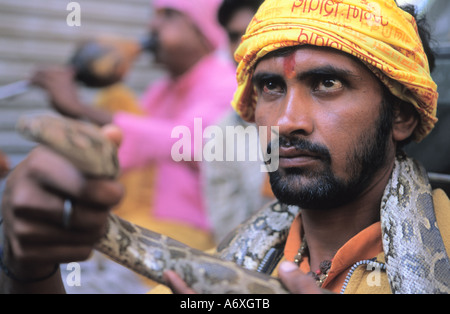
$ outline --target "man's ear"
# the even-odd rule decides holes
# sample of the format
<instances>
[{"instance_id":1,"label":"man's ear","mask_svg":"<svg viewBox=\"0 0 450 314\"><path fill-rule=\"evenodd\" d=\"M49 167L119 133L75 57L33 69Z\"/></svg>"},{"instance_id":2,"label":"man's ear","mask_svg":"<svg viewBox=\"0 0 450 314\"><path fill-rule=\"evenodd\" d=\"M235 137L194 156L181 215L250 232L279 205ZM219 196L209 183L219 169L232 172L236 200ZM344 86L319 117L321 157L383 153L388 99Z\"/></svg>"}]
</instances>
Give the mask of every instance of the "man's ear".
<instances>
[{"instance_id":1,"label":"man's ear","mask_svg":"<svg viewBox=\"0 0 450 314\"><path fill-rule=\"evenodd\" d=\"M412 134L417 126L419 122L419 116L417 112L411 104L403 102L400 102L394 105L394 110L393 133L393 139L397 142L401 142L408 139Z\"/></svg>"}]
</instances>

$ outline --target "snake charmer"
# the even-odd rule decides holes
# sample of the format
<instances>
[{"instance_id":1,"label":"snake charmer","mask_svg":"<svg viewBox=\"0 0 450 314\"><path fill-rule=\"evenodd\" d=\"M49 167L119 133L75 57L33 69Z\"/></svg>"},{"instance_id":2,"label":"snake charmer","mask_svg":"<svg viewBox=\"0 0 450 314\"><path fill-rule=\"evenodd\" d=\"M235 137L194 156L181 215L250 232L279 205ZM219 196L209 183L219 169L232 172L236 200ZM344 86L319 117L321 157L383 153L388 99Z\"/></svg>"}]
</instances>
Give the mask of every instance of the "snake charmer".
<instances>
[{"instance_id":1,"label":"snake charmer","mask_svg":"<svg viewBox=\"0 0 450 314\"><path fill-rule=\"evenodd\" d=\"M450 264L448 254L450 250L450 201L443 191L431 189L426 172L420 164L406 156L400 148L410 140L419 141L426 137L436 124L437 88L431 77L427 56L425 52L426 41L420 38L418 24L413 16L397 6L394 0L335 0L267 0L255 15L236 53L238 86L232 105L242 117L261 126L279 126L279 135L271 145L279 144L279 169L271 174L271 187L280 203L298 207L299 213L292 224L285 244L274 261L281 261L275 271L286 289L293 293L321 293L325 291L349 293L450 293ZM5 231L10 244L5 263L17 277L35 279L24 283L2 274L2 289L6 292L61 292L60 278L53 268L70 254L72 258L84 258L102 231L107 209L119 201L121 192L114 179L94 179L87 177L63 157L47 149L38 149L10 177L2 208L6 226L15 226ZM78 221L83 217L92 222L87 235L80 238L80 231L67 229L64 219L64 199L69 192L74 204L72 220ZM174 292L183 293L193 292L174 271L166 271L166 282ZM46 199L49 205L38 212L47 217L51 224L42 224L30 210L34 203ZM64 168L64 175L58 175L48 168ZM98 206L99 211L86 210L87 204ZM269 223L251 225L263 229ZM218 252L228 245L226 241L218 247ZM112 139L115 131L105 130ZM34 241L23 241L32 236Z\"/></svg>"}]
</instances>

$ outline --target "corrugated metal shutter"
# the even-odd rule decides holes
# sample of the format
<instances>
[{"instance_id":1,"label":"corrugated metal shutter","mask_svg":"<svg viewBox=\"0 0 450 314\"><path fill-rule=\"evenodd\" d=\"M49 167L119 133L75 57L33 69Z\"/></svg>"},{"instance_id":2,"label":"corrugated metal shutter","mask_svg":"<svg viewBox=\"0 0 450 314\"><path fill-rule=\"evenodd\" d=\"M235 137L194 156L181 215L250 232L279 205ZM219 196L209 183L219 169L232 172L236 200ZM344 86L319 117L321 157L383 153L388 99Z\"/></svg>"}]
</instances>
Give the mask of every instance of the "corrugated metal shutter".
<instances>
[{"instance_id":1,"label":"corrugated metal shutter","mask_svg":"<svg viewBox=\"0 0 450 314\"><path fill-rule=\"evenodd\" d=\"M151 0L83 0L77 1L81 8L81 27L71 27L67 25L67 17L69 13L66 6L72 1L62 0L31 0L27 1L7 0L0 0L0 86L26 78L36 66L44 64L65 64L73 52L76 44L82 39L90 38L99 35L113 35L139 39L146 34L146 30L151 14ZM10 157L13 165L17 164L29 151L33 144L23 139L15 133L14 126L18 117L24 113L44 110L48 110L47 101L44 93L39 90L34 90L13 99L0 101L0 149ZM159 75L157 71L152 71L150 57L143 55L138 61L127 79L130 86L140 95L145 87ZM91 100L96 92L95 90L81 89L81 97L87 101Z\"/></svg>"}]
</instances>

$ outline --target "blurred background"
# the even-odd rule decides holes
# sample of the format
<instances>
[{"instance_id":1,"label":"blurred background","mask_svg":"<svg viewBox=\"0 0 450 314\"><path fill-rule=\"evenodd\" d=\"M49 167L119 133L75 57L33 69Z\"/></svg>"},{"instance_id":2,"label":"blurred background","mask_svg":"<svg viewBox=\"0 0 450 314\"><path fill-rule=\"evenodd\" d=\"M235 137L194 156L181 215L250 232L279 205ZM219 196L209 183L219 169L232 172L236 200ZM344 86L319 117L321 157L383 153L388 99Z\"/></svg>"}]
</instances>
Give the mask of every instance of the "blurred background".
<instances>
[{"instance_id":1,"label":"blurred background","mask_svg":"<svg viewBox=\"0 0 450 314\"><path fill-rule=\"evenodd\" d=\"M32 0L28 1L6 0L0 0L0 86L27 78L38 65L65 64L74 52L76 45L82 40L98 36L111 35L138 40L146 34L147 25L152 15L150 0L77 0L81 8L81 26L68 27L66 20L70 11L66 10L69 0ZM12 99L0 100L0 148L9 158L13 167L28 153L33 144L21 138L14 130L15 123L18 117L24 113L48 110L47 101L44 93L40 90L32 89L31 91ZM147 54L142 54L134 65L126 79L126 84L139 95L160 74L158 70L151 67L151 57ZM81 88L81 97L88 103L98 91L94 89Z\"/></svg>"}]
</instances>

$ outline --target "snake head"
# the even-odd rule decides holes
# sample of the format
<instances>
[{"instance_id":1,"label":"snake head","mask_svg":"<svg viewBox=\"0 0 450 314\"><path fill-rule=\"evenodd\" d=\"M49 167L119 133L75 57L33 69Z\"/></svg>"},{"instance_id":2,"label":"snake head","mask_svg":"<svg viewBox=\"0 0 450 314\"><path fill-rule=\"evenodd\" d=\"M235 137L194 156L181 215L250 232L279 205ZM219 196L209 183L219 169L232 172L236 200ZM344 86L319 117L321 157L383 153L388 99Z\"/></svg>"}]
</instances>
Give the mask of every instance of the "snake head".
<instances>
[{"instance_id":1,"label":"snake head","mask_svg":"<svg viewBox=\"0 0 450 314\"><path fill-rule=\"evenodd\" d=\"M115 144L103 135L100 128L92 124L86 122L48 114L40 114L20 117L16 126L17 131L26 138L44 145L50 148L63 156L69 160L81 171L88 176L110 178L116 178L119 173L119 164L117 154L117 148Z\"/></svg>"}]
</instances>

